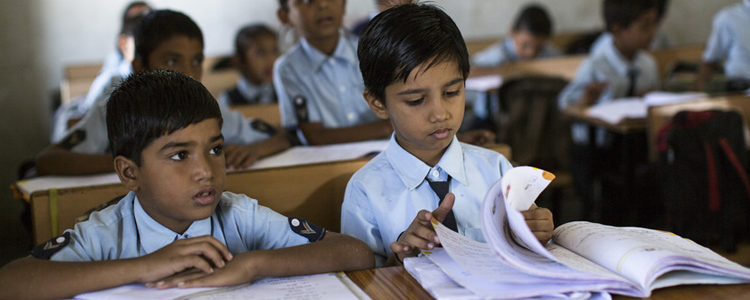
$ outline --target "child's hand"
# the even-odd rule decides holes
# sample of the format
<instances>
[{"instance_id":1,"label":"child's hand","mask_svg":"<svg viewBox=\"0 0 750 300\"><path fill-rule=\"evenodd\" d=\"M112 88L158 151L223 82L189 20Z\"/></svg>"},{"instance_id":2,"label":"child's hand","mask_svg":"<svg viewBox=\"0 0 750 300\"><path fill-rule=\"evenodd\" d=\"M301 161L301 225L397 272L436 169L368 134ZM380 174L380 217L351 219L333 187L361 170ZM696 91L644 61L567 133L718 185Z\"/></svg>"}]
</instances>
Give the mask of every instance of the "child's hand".
<instances>
[{"instance_id":1,"label":"child's hand","mask_svg":"<svg viewBox=\"0 0 750 300\"><path fill-rule=\"evenodd\" d=\"M216 268L223 268L228 261L232 260L232 255L222 243L210 236L200 236L202 237L191 238L178 240L152 253L140 258L142 265L143 272L139 281L145 283L147 287L160 287L164 283L158 281L189 269L194 268L203 271L200 273L213 273Z\"/></svg>"},{"instance_id":2,"label":"child's hand","mask_svg":"<svg viewBox=\"0 0 750 300\"><path fill-rule=\"evenodd\" d=\"M598 101L607 86L607 82L592 82L585 87L584 92L580 101L579 100L579 104L587 107L592 105Z\"/></svg>"},{"instance_id":3,"label":"child's hand","mask_svg":"<svg viewBox=\"0 0 750 300\"><path fill-rule=\"evenodd\" d=\"M211 273L203 272L199 270L195 272L187 272L173 276L162 281L160 285L156 285L159 289L175 287L185 288L202 287L231 286L251 282L257 275L255 271L254 263L262 263L259 259L255 259L257 256L253 251L238 255L232 262L227 262L225 267L218 269Z\"/></svg>"},{"instance_id":4,"label":"child's hand","mask_svg":"<svg viewBox=\"0 0 750 300\"><path fill-rule=\"evenodd\" d=\"M417 215L405 232L400 236L399 240L390 244L391 249L401 262L404 257L409 257L418 255L420 249L428 250L433 249L435 244L440 244L439 240L430 221L433 217L441 223L450 211L454 203L455 197L452 193L448 193L438 208L432 212L424 210L419 211Z\"/></svg>"},{"instance_id":5,"label":"child's hand","mask_svg":"<svg viewBox=\"0 0 750 300\"><path fill-rule=\"evenodd\" d=\"M480 129L478 130L474 130L463 133L457 134L457 137L460 142L481 146L489 143L493 143L495 141L496 137L495 133L485 129Z\"/></svg>"},{"instance_id":6,"label":"child's hand","mask_svg":"<svg viewBox=\"0 0 750 300\"><path fill-rule=\"evenodd\" d=\"M227 168L231 170L240 170L246 168L258 160L258 155L251 147L247 146L243 146L235 144L228 144L224 149L226 161Z\"/></svg>"},{"instance_id":7,"label":"child's hand","mask_svg":"<svg viewBox=\"0 0 750 300\"><path fill-rule=\"evenodd\" d=\"M529 210L521 212L524 217L527 224L537 239L544 245L551 239L553 230L554 230L553 216L550 210L545 208L541 208L534 205Z\"/></svg>"}]
</instances>

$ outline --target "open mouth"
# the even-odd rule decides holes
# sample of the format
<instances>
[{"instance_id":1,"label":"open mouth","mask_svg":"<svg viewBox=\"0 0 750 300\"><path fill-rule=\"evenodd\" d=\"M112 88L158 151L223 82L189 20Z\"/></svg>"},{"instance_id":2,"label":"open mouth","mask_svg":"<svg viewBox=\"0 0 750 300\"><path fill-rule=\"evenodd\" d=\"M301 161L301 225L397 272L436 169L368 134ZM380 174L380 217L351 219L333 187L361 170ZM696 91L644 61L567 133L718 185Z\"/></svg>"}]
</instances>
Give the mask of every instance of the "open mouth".
<instances>
[{"instance_id":1,"label":"open mouth","mask_svg":"<svg viewBox=\"0 0 750 300\"><path fill-rule=\"evenodd\" d=\"M201 191L194 196L193 200L199 204L204 205L212 204L214 201L214 197L216 193L214 189L207 189Z\"/></svg>"}]
</instances>

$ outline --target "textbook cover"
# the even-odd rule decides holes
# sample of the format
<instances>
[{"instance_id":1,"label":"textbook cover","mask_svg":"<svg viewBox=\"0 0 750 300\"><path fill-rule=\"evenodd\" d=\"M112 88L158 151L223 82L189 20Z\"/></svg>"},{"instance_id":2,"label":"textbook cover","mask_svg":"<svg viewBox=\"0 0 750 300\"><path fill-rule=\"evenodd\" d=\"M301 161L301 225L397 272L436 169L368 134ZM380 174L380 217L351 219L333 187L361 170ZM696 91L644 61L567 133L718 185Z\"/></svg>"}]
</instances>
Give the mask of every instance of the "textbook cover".
<instances>
[{"instance_id":1,"label":"textbook cover","mask_svg":"<svg viewBox=\"0 0 750 300\"><path fill-rule=\"evenodd\" d=\"M520 211L528 209L554 177L550 172L530 167L515 167L491 187L484 200L481 213L485 243L475 241L449 229L433 219L433 225L442 244L442 249L423 251L424 255L454 281L481 299L512 299L547 296L565 298L587 292L597 296L608 293L637 297L649 297L653 289L686 284L733 284L750 282L750 269L741 266L696 243L668 232L636 227L616 227L582 221L569 222L555 228L552 240L544 246L539 242L528 227Z\"/></svg>"}]
</instances>

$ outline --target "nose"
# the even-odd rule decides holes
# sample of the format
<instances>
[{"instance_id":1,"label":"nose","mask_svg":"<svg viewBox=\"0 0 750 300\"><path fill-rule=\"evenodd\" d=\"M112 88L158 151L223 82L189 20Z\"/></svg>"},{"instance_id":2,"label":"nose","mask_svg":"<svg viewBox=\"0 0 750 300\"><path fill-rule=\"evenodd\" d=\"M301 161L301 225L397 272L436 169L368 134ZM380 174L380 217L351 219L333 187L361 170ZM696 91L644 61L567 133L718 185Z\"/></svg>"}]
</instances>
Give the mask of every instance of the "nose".
<instances>
[{"instance_id":1,"label":"nose","mask_svg":"<svg viewBox=\"0 0 750 300\"><path fill-rule=\"evenodd\" d=\"M446 120L450 118L450 114L447 108L447 106L442 97L437 97L433 99L435 100L430 101L429 108L430 106L430 112L429 121L434 123L437 122L441 122Z\"/></svg>"},{"instance_id":2,"label":"nose","mask_svg":"<svg viewBox=\"0 0 750 300\"><path fill-rule=\"evenodd\" d=\"M193 166L193 180L198 182L203 181L211 181L214 177L214 172L212 166L210 162L210 158L206 155L198 155L195 159Z\"/></svg>"}]
</instances>

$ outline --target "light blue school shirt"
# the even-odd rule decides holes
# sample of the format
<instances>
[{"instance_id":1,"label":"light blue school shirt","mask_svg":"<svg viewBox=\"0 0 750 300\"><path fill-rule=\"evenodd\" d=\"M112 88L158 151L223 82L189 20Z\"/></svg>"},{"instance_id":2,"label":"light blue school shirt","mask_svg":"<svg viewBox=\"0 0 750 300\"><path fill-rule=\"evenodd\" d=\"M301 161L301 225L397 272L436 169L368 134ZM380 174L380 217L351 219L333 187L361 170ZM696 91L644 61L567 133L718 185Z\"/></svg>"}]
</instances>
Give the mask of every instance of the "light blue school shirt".
<instances>
[{"instance_id":1,"label":"light blue school shirt","mask_svg":"<svg viewBox=\"0 0 750 300\"><path fill-rule=\"evenodd\" d=\"M705 48L703 55L703 60L707 62L720 62L725 59L724 66L725 75L728 77L738 77L750 79L750 0L744 0L742 4L733 5L722 10L714 17L713 24L713 28Z\"/></svg>"},{"instance_id":2,"label":"light blue school shirt","mask_svg":"<svg viewBox=\"0 0 750 300\"><path fill-rule=\"evenodd\" d=\"M268 208L258 205L257 201L244 195L224 192L216 210L209 218L193 222L183 234L176 233L151 218L143 209L134 192L130 192L117 204L98 212L92 213L88 221L77 223L74 228L66 230L70 235L70 242L49 259L56 261L97 261L132 258L150 254L179 239L210 235L226 245L229 251L234 255L249 251L275 249L300 245L308 242L307 238L297 234L290 227L288 218Z\"/></svg>"},{"instance_id":3,"label":"light blue school shirt","mask_svg":"<svg viewBox=\"0 0 750 300\"><path fill-rule=\"evenodd\" d=\"M515 48L515 41L510 37L508 37L503 40L498 42L487 48L471 56L471 61L474 66L481 67L495 67L510 62L514 62L519 60L519 57ZM560 51L550 44L548 42L536 57L539 58L546 58L560 55Z\"/></svg>"},{"instance_id":4,"label":"light blue school shirt","mask_svg":"<svg viewBox=\"0 0 750 300\"><path fill-rule=\"evenodd\" d=\"M88 154L106 154L109 150L109 142L106 121L106 105L107 101L100 101L95 104L78 123L67 132L66 137L61 140L63 141L67 140L73 136L80 141L69 150L74 152ZM259 142L271 136L267 133L254 129L251 124L253 120L245 118L240 112L230 110L227 106L219 103L223 121L221 132L225 140L225 144L232 144L247 145Z\"/></svg>"},{"instance_id":5,"label":"light blue school shirt","mask_svg":"<svg viewBox=\"0 0 750 300\"><path fill-rule=\"evenodd\" d=\"M391 253L390 244L398 239L399 234L407 229L420 210L432 211L436 209L440 200L425 179L428 175L432 181L445 181L451 175L449 191L456 196L453 210L457 223L458 232L475 240L484 241L481 229L480 211L482 202L491 185L505 174L512 166L504 156L494 151L471 145L460 143L455 136L436 166L432 168L402 148L396 141L394 133L387 149L375 157L353 175L347 185L342 207L341 224L342 233L358 238L368 244L375 254L377 266L382 266Z\"/></svg>"},{"instance_id":6,"label":"light blue school shirt","mask_svg":"<svg viewBox=\"0 0 750 300\"><path fill-rule=\"evenodd\" d=\"M372 112L363 97L364 84L356 52L358 40L342 32L333 55L328 56L310 45L306 39L302 38L299 43L278 59L274 66L274 83L280 108L282 127L291 130L297 130L298 122L293 101L299 97L306 98L306 106L309 117L309 122L320 122L325 127L331 128L350 127L370 123L380 119Z\"/></svg>"},{"instance_id":7,"label":"light blue school shirt","mask_svg":"<svg viewBox=\"0 0 750 300\"><path fill-rule=\"evenodd\" d=\"M586 86L591 83L603 81L607 82L607 87L595 104L607 103L615 99L622 98L627 95L629 84L628 70L633 69L638 70L635 87L635 93L659 89L660 83L658 68L654 59L648 52L639 50L632 61L627 60L615 47L611 39L605 43L600 51L589 56L582 62L573 81L566 86L558 97L559 108L564 108L573 103L577 102L582 96Z\"/></svg>"},{"instance_id":8,"label":"light blue school shirt","mask_svg":"<svg viewBox=\"0 0 750 300\"><path fill-rule=\"evenodd\" d=\"M258 99L257 104L268 104L276 102L276 98L273 85L270 83L255 84L247 80L244 76L240 76L237 82L236 87L242 97L250 104L250 99ZM221 103L226 106L232 105L228 95L229 89L221 94L218 100Z\"/></svg>"}]
</instances>

